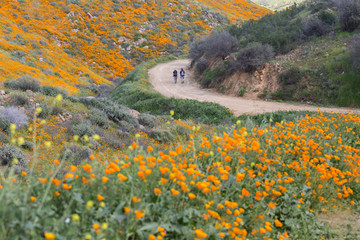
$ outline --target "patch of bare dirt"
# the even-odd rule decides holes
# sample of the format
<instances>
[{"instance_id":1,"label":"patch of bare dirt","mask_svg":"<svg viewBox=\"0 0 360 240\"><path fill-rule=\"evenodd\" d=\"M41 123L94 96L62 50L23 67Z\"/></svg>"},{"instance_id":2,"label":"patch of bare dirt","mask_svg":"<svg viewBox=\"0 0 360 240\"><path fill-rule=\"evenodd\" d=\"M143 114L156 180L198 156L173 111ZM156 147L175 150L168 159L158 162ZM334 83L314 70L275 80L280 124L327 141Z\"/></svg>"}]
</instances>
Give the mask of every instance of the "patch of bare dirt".
<instances>
[{"instance_id":1,"label":"patch of bare dirt","mask_svg":"<svg viewBox=\"0 0 360 240\"><path fill-rule=\"evenodd\" d=\"M322 222L330 226L331 229L335 235L336 235L334 239L360 239L360 215L356 215L350 212L351 211L345 211L347 212L332 213L322 214L318 216L318 219Z\"/></svg>"}]
</instances>

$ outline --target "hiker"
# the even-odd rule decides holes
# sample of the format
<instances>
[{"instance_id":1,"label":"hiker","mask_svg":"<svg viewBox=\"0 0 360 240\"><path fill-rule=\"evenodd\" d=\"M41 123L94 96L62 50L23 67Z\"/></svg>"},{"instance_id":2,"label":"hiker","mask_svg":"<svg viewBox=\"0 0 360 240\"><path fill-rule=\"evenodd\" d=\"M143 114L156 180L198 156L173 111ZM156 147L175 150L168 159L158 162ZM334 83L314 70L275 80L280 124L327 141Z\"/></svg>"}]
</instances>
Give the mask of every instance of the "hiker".
<instances>
[{"instance_id":1,"label":"hiker","mask_svg":"<svg viewBox=\"0 0 360 240\"><path fill-rule=\"evenodd\" d=\"M173 75L175 84L177 83L177 79L178 73L176 69L173 71Z\"/></svg>"},{"instance_id":2,"label":"hiker","mask_svg":"<svg viewBox=\"0 0 360 240\"><path fill-rule=\"evenodd\" d=\"M180 77L182 85L184 82L185 76L185 72L183 68L181 68L180 73Z\"/></svg>"}]
</instances>

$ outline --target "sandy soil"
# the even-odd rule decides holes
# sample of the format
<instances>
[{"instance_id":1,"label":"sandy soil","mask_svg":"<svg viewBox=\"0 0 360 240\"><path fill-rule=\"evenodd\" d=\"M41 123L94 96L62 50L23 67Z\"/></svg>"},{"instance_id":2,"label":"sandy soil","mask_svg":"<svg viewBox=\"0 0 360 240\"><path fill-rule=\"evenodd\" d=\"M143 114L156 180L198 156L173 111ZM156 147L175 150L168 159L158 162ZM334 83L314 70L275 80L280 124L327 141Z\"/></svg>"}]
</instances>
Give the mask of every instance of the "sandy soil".
<instances>
[{"instance_id":1,"label":"sandy soil","mask_svg":"<svg viewBox=\"0 0 360 240\"><path fill-rule=\"evenodd\" d=\"M202 102L213 102L224 106L231 110L235 115L248 114L255 114L278 111L282 110L287 111L291 110L302 111L316 111L346 113L350 111L355 113L359 113L360 109L336 108L331 108L319 107L302 104L292 104L276 102L272 102L257 100L252 100L243 98L224 95L216 92L210 89L202 89L196 82L192 80L192 74L189 68L190 60L177 60L170 62L157 65L149 71L149 77L150 81L156 90L165 96L170 97L186 99L193 99ZM179 72L182 67L186 72L185 84L181 84L179 78L177 84L174 84L172 73L175 68Z\"/></svg>"}]
</instances>

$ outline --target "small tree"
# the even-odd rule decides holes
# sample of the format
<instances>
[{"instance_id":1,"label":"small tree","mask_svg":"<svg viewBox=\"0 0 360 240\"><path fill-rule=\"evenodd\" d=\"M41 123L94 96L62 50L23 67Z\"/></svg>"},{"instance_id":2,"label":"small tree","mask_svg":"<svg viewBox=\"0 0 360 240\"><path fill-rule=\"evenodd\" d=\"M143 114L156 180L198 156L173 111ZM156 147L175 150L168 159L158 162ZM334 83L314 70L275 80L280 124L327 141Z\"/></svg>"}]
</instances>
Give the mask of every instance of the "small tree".
<instances>
[{"instance_id":1,"label":"small tree","mask_svg":"<svg viewBox=\"0 0 360 240\"><path fill-rule=\"evenodd\" d=\"M325 35L327 33L331 30L331 27L328 25L322 22L319 18L313 17L309 18L303 23L303 32L305 36L310 36L314 35L319 36Z\"/></svg>"},{"instance_id":2,"label":"small tree","mask_svg":"<svg viewBox=\"0 0 360 240\"><path fill-rule=\"evenodd\" d=\"M337 1L338 13L338 17L339 23L340 23L343 30L348 31L353 31L359 27L360 23L360 1L358 0L342 0L338 2Z\"/></svg>"},{"instance_id":3,"label":"small tree","mask_svg":"<svg viewBox=\"0 0 360 240\"><path fill-rule=\"evenodd\" d=\"M210 58L222 58L223 60L232 53L236 51L237 47L237 39L228 32L226 31L224 32L215 32L208 36L203 43L206 56Z\"/></svg>"},{"instance_id":4,"label":"small tree","mask_svg":"<svg viewBox=\"0 0 360 240\"><path fill-rule=\"evenodd\" d=\"M193 60L194 61L198 60L204 53L205 51L204 47L203 40L198 40L200 41L195 41L190 44L189 58Z\"/></svg>"},{"instance_id":5,"label":"small tree","mask_svg":"<svg viewBox=\"0 0 360 240\"><path fill-rule=\"evenodd\" d=\"M274 57L274 52L273 48L269 45L262 45L258 43L255 44L247 48L243 49L237 54L236 59L233 63L233 67L232 65L233 70L239 70L247 72L250 72L261 66L264 66L268 61Z\"/></svg>"}]
</instances>

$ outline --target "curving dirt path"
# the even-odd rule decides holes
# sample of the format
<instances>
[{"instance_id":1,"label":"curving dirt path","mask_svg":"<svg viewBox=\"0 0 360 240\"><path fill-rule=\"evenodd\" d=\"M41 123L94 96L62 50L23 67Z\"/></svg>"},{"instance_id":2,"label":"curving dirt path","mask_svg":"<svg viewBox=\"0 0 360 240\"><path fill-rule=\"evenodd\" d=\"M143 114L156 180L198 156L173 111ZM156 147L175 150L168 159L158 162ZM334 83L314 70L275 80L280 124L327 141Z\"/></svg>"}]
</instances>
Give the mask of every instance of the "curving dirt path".
<instances>
[{"instance_id":1,"label":"curving dirt path","mask_svg":"<svg viewBox=\"0 0 360 240\"><path fill-rule=\"evenodd\" d=\"M186 99L192 99L203 102L213 102L224 106L233 111L235 115L248 114L256 114L268 112L273 112L282 110L287 111L293 110L300 111L316 111L329 112L331 111L341 113L347 113L351 111L355 113L359 113L360 109L336 108L331 108L319 107L302 104L292 104L276 102L270 102L258 100L251 100L239 97L235 97L221 94L209 89L203 89L194 81L192 81L192 74L190 69L189 71L190 60L177 60L171 62L160 64L149 70L149 79L155 90L156 90L166 97L170 97ZM178 72L179 72L182 67L186 72L185 84L181 84L179 78L177 84L174 84L172 74L173 70L177 68Z\"/></svg>"}]
</instances>

